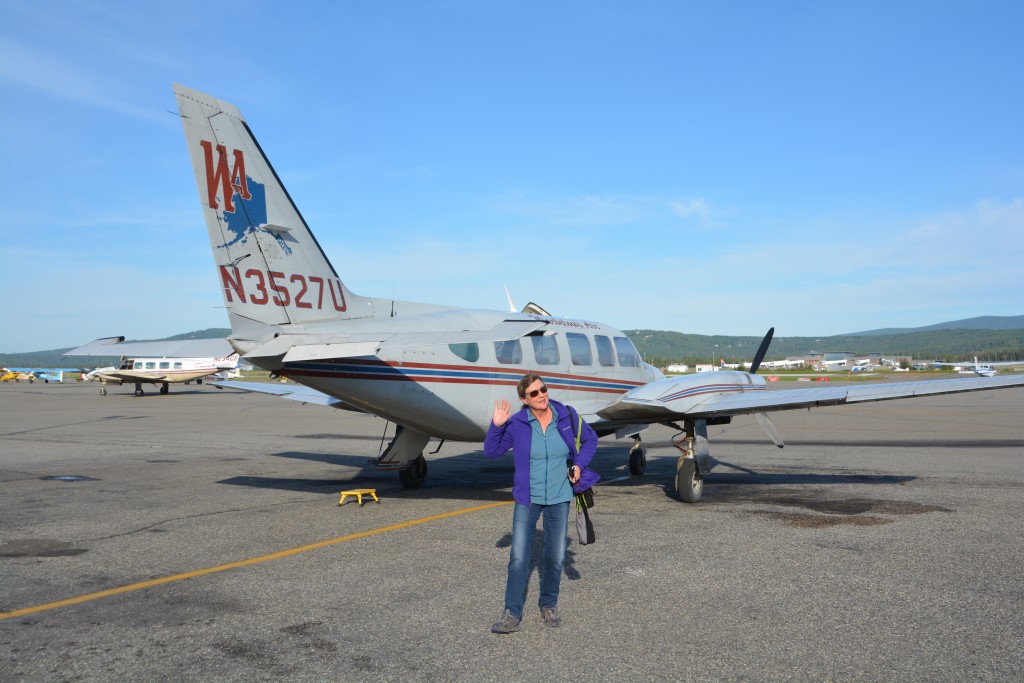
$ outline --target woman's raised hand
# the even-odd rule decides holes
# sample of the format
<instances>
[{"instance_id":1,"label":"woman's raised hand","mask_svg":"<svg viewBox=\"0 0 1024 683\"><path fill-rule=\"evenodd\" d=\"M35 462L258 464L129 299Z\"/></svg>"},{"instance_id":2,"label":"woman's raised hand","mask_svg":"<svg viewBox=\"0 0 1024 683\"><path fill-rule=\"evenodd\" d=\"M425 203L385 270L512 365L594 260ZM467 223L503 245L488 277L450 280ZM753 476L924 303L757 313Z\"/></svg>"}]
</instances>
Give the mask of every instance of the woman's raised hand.
<instances>
[{"instance_id":1,"label":"woman's raised hand","mask_svg":"<svg viewBox=\"0 0 1024 683\"><path fill-rule=\"evenodd\" d=\"M494 425L500 427L509 419L511 406L510 402L506 400L496 401L492 420L493 420Z\"/></svg>"}]
</instances>

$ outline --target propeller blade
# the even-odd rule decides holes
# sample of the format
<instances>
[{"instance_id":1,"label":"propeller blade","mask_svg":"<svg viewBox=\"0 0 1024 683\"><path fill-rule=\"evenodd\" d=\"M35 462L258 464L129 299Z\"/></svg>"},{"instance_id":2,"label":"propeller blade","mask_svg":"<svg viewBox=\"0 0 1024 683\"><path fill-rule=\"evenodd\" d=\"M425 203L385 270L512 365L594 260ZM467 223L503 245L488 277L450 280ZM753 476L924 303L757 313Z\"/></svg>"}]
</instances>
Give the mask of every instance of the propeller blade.
<instances>
[{"instance_id":1,"label":"propeller blade","mask_svg":"<svg viewBox=\"0 0 1024 683\"><path fill-rule=\"evenodd\" d=\"M784 448L784 443L782 438L774 424L771 420L767 413L763 412L753 414L757 421L767 434L775 445L780 448Z\"/></svg>"},{"instance_id":2,"label":"propeller blade","mask_svg":"<svg viewBox=\"0 0 1024 683\"><path fill-rule=\"evenodd\" d=\"M753 359L750 371L752 374L756 373L767 352L774 333L774 326L768 330L768 331Z\"/></svg>"}]
</instances>

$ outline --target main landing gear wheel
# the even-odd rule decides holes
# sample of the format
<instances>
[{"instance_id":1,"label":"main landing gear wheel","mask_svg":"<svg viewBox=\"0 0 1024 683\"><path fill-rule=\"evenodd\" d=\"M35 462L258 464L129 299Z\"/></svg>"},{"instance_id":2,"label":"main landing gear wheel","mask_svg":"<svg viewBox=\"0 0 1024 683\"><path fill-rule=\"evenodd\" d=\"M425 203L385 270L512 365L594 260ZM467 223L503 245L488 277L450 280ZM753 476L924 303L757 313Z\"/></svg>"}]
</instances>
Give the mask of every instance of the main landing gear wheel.
<instances>
[{"instance_id":1,"label":"main landing gear wheel","mask_svg":"<svg viewBox=\"0 0 1024 683\"><path fill-rule=\"evenodd\" d=\"M637 476L644 474L646 467L646 452L644 448L634 447L629 452L629 465L630 475Z\"/></svg>"},{"instance_id":2,"label":"main landing gear wheel","mask_svg":"<svg viewBox=\"0 0 1024 683\"><path fill-rule=\"evenodd\" d=\"M695 503L699 501L702 495L703 487L703 479L696 464L695 458L681 458L677 468L677 473L675 482L677 491L683 501L690 503Z\"/></svg>"},{"instance_id":3,"label":"main landing gear wheel","mask_svg":"<svg viewBox=\"0 0 1024 683\"><path fill-rule=\"evenodd\" d=\"M402 485L406 488L418 488L425 482L427 475L427 464L422 452L412 463L409 468L399 470L399 478Z\"/></svg>"},{"instance_id":4,"label":"main landing gear wheel","mask_svg":"<svg viewBox=\"0 0 1024 683\"><path fill-rule=\"evenodd\" d=\"M169 390L169 386L167 384L163 384L160 388L160 394L164 395L168 394Z\"/></svg>"},{"instance_id":5,"label":"main landing gear wheel","mask_svg":"<svg viewBox=\"0 0 1024 683\"><path fill-rule=\"evenodd\" d=\"M107 391L105 387L101 387L100 390L100 395L101 395L105 396L107 393Z\"/></svg>"}]
</instances>

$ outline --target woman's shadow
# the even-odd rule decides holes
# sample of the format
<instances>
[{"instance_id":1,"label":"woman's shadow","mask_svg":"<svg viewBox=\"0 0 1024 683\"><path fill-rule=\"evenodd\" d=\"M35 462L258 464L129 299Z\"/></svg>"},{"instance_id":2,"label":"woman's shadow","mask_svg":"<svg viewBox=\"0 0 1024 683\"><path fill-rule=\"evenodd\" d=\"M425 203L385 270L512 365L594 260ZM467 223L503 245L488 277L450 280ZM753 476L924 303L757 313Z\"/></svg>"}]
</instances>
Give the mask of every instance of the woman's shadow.
<instances>
[{"instance_id":1,"label":"woman's shadow","mask_svg":"<svg viewBox=\"0 0 1024 683\"><path fill-rule=\"evenodd\" d=\"M572 543L568 536L566 540L567 548L563 565L563 571L567 579L572 580L578 580L583 577L575 566L575 553L572 549ZM539 564L539 560L543 552L543 537L535 531L531 542L530 565L530 575L532 576ZM512 540L512 533L508 532L497 541L495 547L498 548L510 548Z\"/></svg>"}]
</instances>

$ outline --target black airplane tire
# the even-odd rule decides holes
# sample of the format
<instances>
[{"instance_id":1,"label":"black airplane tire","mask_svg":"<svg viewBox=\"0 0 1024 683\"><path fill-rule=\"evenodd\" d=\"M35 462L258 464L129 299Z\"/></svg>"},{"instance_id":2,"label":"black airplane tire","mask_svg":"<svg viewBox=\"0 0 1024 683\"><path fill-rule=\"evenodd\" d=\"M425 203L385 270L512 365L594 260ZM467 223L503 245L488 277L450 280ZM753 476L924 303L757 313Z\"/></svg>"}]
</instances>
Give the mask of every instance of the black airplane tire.
<instances>
[{"instance_id":1,"label":"black airplane tire","mask_svg":"<svg viewBox=\"0 0 1024 683\"><path fill-rule=\"evenodd\" d=\"M427 464L424 457L421 453L412 463L411 466L405 469L399 470L399 475L400 483L406 488L418 488L422 486L426 479L427 475Z\"/></svg>"},{"instance_id":2,"label":"black airplane tire","mask_svg":"<svg viewBox=\"0 0 1024 683\"><path fill-rule=\"evenodd\" d=\"M645 473L646 465L646 451L642 448L632 448L629 453L629 466L630 474L634 476L639 476Z\"/></svg>"},{"instance_id":3,"label":"black airplane tire","mask_svg":"<svg viewBox=\"0 0 1024 683\"><path fill-rule=\"evenodd\" d=\"M165 384L160 387L160 393L164 395L168 394L169 392L169 386Z\"/></svg>"},{"instance_id":4,"label":"black airplane tire","mask_svg":"<svg viewBox=\"0 0 1024 683\"><path fill-rule=\"evenodd\" d=\"M695 503L699 501L702 495L703 489L703 479L700 474L695 461L693 458L683 458L677 468L676 483L676 489L680 497L684 502L691 503Z\"/></svg>"},{"instance_id":5,"label":"black airplane tire","mask_svg":"<svg viewBox=\"0 0 1024 683\"><path fill-rule=\"evenodd\" d=\"M136 389L135 391L135 395L136 397L140 397L144 395L144 391L141 389Z\"/></svg>"},{"instance_id":6,"label":"black airplane tire","mask_svg":"<svg viewBox=\"0 0 1024 683\"><path fill-rule=\"evenodd\" d=\"M100 395L101 395L105 396L107 393L107 391L105 387L101 387L100 390Z\"/></svg>"}]
</instances>

